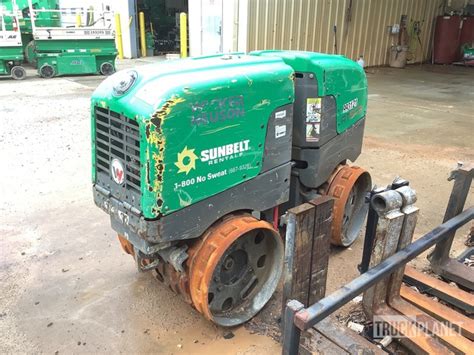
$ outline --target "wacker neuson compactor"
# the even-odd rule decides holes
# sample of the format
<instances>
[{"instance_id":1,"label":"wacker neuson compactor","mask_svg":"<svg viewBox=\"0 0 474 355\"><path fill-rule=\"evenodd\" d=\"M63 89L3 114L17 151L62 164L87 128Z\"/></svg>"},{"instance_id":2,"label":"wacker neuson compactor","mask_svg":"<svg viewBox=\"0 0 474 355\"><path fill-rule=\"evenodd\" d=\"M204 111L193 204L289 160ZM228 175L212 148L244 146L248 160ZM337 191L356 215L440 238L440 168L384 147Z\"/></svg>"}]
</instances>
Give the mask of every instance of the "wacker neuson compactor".
<instances>
[{"instance_id":1,"label":"wacker neuson compactor","mask_svg":"<svg viewBox=\"0 0 474 355\"><path fill-rule=\"evenodd\" d=\"M95 203L110 215L112 227L117 232L123 249L134 257L140 270L154 270L157 278L179 293L207 318L220 325L230 326L246 322L263 307L277 287L283 265L283 244L278 228L286 210L319 195L332 195L335 199L332 242L346 247L356 239L366 212L365 195L371 184L370 175L361 168L348 166L346 162L356 160L361 150L367 104L367 83L363 68L341 56L304 52L278 51L261 51L248 54L220 55L173 61L120 72L105 80L95 91L92 98L92 140L93 188Z\"/></svg>"}]
</instances>

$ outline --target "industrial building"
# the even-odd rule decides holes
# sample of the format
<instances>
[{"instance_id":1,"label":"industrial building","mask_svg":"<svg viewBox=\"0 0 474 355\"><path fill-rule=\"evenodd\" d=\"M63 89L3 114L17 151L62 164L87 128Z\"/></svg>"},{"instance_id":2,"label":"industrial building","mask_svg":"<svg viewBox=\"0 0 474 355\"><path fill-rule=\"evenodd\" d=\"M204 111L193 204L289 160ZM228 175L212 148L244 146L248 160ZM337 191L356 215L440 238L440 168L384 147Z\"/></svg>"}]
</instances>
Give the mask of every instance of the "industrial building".
<instances>
[{"instance_id":1,"label":"industrial building","mask_svg":"<svg viewBox=\"0 0 474 355\"><path fill-rule=\"evenodd\" d=\"M405 29L404 42L408 49L407 56L407 63L418 63L432 59L434 36L437 16L457 13L464 8L472 9L469 1L462 0L442 1L415 0L411 1L336 0L332 1L314 0L297 1L287 0L199 0L194 1L181 0L137 1L110 2L111 8L121 14L121 22L123 30L124 54L126 58L140 57L139 44L138 12L143 11L145 15L147 32L152 25L156 33L154 54L162 54L179 51L179 12L188 13L189 33L189 55L194 56L218 53L243 52L265 49L278 49L303 50L337 54L341 54L356 61L362 55L367 66L388 65L394 47L399 46L400 28ZM464 20L464 31L468 38L472 33L472 24ZM462 21L455 19L445 26L454 28L461 25Z\"/></svg>"}]
</instances>

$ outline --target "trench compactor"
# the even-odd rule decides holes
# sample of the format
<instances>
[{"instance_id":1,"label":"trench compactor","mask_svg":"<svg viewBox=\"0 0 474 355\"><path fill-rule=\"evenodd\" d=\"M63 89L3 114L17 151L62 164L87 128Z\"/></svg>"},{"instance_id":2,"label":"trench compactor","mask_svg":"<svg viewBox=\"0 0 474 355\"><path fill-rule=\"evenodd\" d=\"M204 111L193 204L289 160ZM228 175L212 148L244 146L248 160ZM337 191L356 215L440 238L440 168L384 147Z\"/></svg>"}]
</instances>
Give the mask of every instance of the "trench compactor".
<instances>
[{"instance_id":1,"label":"trench compactor","mask_svg":"<svg viewBox=\"0 0 474 355\"><path fill-rule=\"evenodd\" d=\"M284 248L278 229L287 209L321 195L332 195L335 199L332 236L333 244L348 246L357 238L366 213L365 194L371 187L370 174L361 168L349 166L346 161L355 161L361 151L367 103L367 80L362 68L343 56L287 51L260 51L247 54L220 55L173 61L120 72L106 79L95 91L92 98L92 178L95 203L110 215L112 225L125 252L132 255L140 271L153 270L157 278L181 295L208 319L222 326L233 326L249 320L264 306L276 289L282 271Z\"/></svg>"},{"instance_id":2,"label":"trench compactor","mask_svg":"<svg viewBox=\"0 0 474 355\"><path fill-rule=\"evenodd\" d=\"M18 17L14 12L0 10L0 76L10 76L14 79L21 80L26 77L26 72L22 65L24 60L21 34L19 26Z\"/></svg>"},{"instance_id":3,"label":"trench compactor","mask_svg":"<svg viewBox=\"0 0 474 355\"><path fill-rule=\"evenodd\" d=\"M29 0L29 11L26 16L31 24L33 40L26 49L29 61L37 67L39 75L44 78L51 78L55 76L85 74L96 74L109 75L115 72L115 61L117 53L115 45L115 33L112 27L112 14L108 12L101 12L98 16L94 16L94 12L90 13L90 20L86 25L82 25L81 16L75 16L66 24L65 17L71 18L71 12L66 9L50 9L38 8ZM71 21L81 22L76 23Z\"/></svg>"}]
</instances>

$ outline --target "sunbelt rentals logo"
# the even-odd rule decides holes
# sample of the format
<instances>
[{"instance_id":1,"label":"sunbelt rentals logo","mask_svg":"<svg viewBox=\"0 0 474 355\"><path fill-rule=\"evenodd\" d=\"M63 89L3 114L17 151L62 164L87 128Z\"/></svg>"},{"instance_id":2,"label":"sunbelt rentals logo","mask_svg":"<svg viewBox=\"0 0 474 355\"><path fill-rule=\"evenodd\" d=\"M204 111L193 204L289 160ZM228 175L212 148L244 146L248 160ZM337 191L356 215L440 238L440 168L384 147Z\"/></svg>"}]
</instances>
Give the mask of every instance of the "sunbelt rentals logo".
<instances>
[{"instance_id":1,"label":"sunbelt rentals logo","mask_svg":"<svg viewBox=\"0 0 474 355\"><path fill-rule=\"evenodd\" d=\"M177 154L177 162L174 163L178 168L178 173L184 173L188 175L190 171L196 169L196 161L199 160L210 165L216 164L223 161L241 156L242 154L250 149L249 140L241 141L207 149L200 151L199 157L195 152L196 149L189 149L186 145L181 152Z\"/></svg>"},{"instance_id":2,"label":"sunbelt rentals logo","mask_svg":"<svg viewBox=\"0 0 474 355\"><path fill-rule=\"evenodd\" d=\"M186 173L186 175L192 170L196 168L196 161L198 158L196 154L194 153L195 149L189 149L186 145L183 150L179 153L178 154L177 162L175 164L178 168L178 173Z\"/></svg>"}]
</instances>

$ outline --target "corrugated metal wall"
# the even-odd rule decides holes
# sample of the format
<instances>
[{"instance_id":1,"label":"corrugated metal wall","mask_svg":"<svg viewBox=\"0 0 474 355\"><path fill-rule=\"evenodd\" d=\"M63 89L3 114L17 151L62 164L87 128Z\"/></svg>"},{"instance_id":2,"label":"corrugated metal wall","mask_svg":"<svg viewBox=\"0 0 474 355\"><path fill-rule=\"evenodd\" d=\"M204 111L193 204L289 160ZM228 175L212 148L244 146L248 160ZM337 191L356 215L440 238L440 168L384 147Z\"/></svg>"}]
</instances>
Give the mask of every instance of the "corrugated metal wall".
<instances>
[{"instance_id":1,"label":"corrugated metal wall","mask_svg":"<svg viewBox=\"0 0 474 355\"><path fill-rule=\"evenodd\" d=\"M421 21L420 42L414 34L409 40L410 44L409 60L418 62L430 58L433 26L435 17L442 11L441 0L255 0L248 0L248 17L247 50L264 49L295 49L330 53L334 53L334 24L337 28L337 39L338 53L356 60L361 53L364 57L367 66L372 66L388 64L389 58L389 49L392 44L396 44L397 36L391 35L388 26L400 23L400 18L402 14L408 15L408 31L411 32L412 21Z\"/></svg>"}]
</instances>

